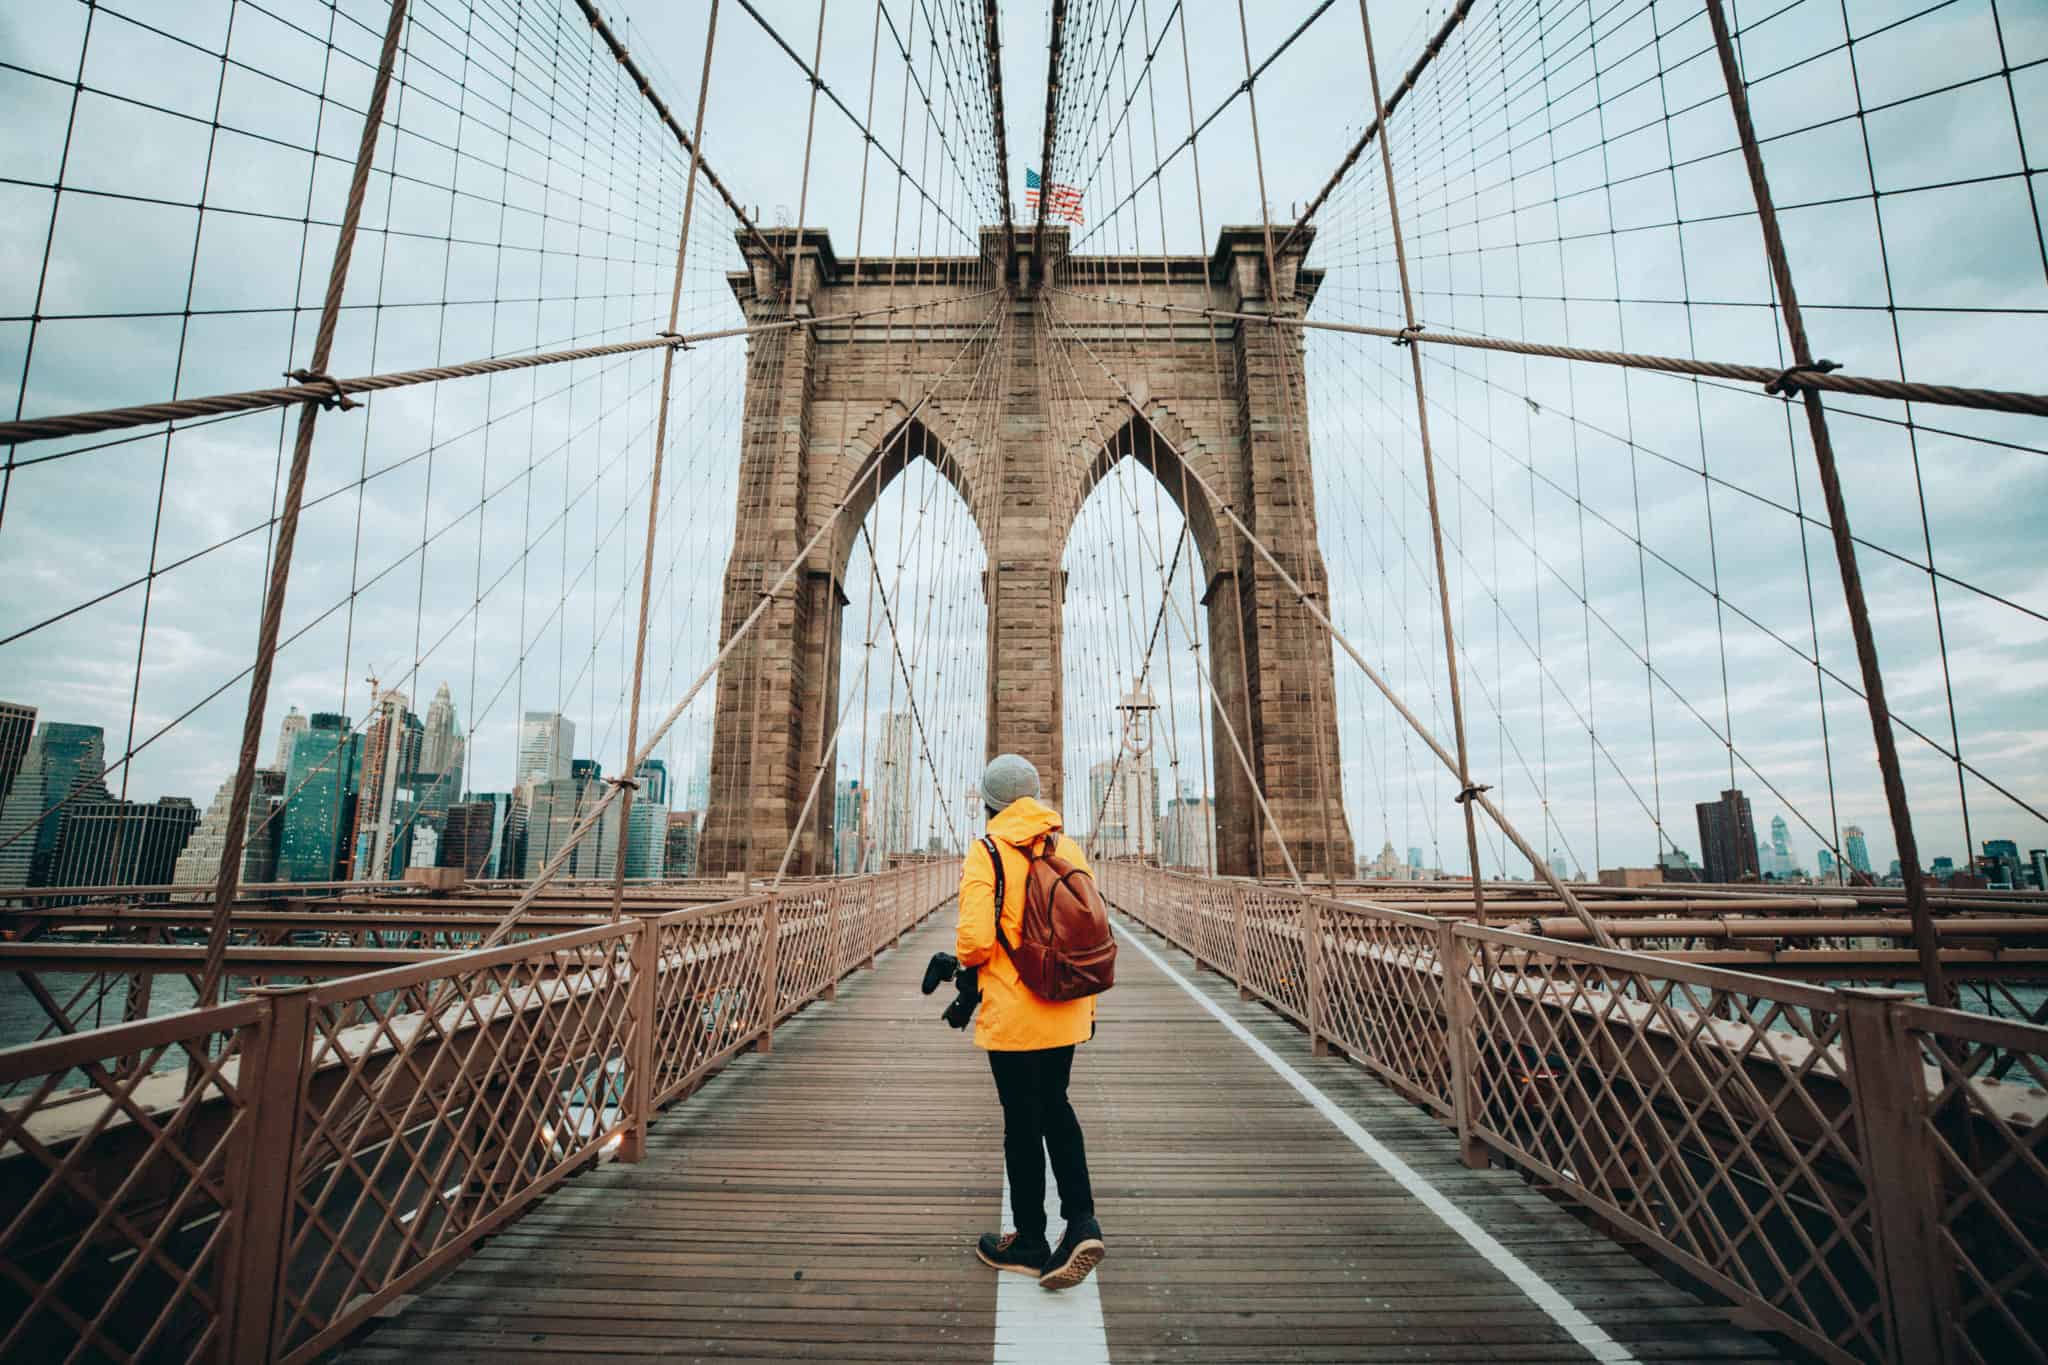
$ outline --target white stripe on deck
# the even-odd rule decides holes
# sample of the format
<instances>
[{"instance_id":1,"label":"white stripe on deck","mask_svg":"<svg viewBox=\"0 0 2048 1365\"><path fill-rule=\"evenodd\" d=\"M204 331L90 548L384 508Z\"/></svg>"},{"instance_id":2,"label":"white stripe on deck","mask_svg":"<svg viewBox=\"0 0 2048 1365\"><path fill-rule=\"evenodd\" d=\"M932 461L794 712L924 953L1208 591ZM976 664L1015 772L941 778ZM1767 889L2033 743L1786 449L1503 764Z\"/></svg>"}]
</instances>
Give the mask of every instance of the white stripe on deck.
<instances>
[{"instance_id":1,"label":"white stripe on deck","mask_svg":"<svg viewBox=\"0 0 2048 1365\"><path fill-rule=\"evenodd\" d=\"M1611 1365L1634 1365L1636 1358L1531 1268L1470 1218L1394 1152L1387 1148L1269 1047L1170 965L1134 932L1119 934L1120 942L1136 948L1261 1059L1382 1170L1513 1283L1596 1360Z\"/></svg>"},{"instance_id":2,"label":"white stripe on deck","mask_svg":"<svg viewBox=\"0 0 2048 1365\"><path fill-rule=\"evenodd\" d=\"M997 1272L998 1290L993 1365L1108 1365L1109 1357L1096 1271L1074 1288L1062 1291L1043 1290L1034 1279L1014 1272ZM1064 1231L1064 1221L1059 1217L1056 1180L1048 1162L1045 1178L1048 1241L1056 1248ZM1011 1192L1006 1170L999 1216L1007 1228Z\"/></svg>"}]
</instances>

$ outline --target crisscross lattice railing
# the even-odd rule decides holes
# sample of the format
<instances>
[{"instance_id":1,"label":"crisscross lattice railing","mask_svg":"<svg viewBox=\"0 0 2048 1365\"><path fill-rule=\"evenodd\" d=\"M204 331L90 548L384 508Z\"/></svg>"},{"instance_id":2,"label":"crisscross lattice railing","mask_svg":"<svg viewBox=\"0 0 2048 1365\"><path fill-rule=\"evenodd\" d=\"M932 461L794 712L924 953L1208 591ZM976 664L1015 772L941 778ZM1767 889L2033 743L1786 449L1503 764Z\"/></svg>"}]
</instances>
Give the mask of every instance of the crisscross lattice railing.
<instances>
[{"instance_id":1,"label":"crisscross lattice railing","mask_svg":"<svg viewBox=\"0 0 2048 1365\"><path fill-rule=\"evenodd\" d=\"M1916 1004L1889 992L1829 989L1392 910L1111 862L1103 879L1114 904L1304 1027L1318 1052L1331 1043L1453 1126L1469 1163L1492 1153L1589 1207L1806 1348L1829 1360L1986 1362L2048 1358L2048 1029Z\"/></svg>"},{"instance_id":2,"label":"crisscross lattice railing","mask_svg":"<svg viewBox=\"0 0 2048 1365\"><path fill-rule=\"evenodd\" d=\"M951 869L934 863L660 914L639 916L311 985L262 991L239 1001L0 1052L0 1084L16 1094L0 1111L0 1349L6 1359L310 1359L337 1343L391 1299L433 1276L567 1177L608 1155L637 1161L653 1111L686 1095L740 1049L769 1047L775 1023L819 998L952 894Z\"/></svg>"}]
</instances>

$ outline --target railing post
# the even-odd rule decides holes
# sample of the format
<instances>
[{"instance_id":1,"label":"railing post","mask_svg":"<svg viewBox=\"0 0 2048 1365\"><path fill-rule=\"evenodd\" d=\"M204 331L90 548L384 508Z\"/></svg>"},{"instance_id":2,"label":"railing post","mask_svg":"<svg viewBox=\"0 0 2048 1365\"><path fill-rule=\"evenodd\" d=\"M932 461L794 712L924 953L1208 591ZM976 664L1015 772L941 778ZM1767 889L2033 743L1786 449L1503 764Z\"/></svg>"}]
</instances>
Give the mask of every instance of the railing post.
<instances>
[{"instance_id":1,"label":"railing post","mask_svg":"<svg viewBox=\"0 0 2048 1365\"><path fill-rule=\"evenodd\" d=\"M836 1001L838 981L842 972L843 950L841 941L842 929L841 925L842 917L840 907L842 893L837 886L828 888L825 894L826 906L826 931L829 943L829 976L823 995L824 1000Z\"/></svg>"},{"instance_id":2,"label":"railing post","mask_svg":"<svg viewBox=\"0 0 2048 1365\"><path fill-rule=\"evenodd\" d=\"M1323 991L1321 951L1321 920L1319 903L1307 899L1302 906L1300 921L1304 942L1306 1012L1311 1054L1318 1057L1327 1055L1328 1046L1322 1030L1323 1010L1320 1002Z\"/></svg>"},{"instance_id":3,"label":"railing post","mask_svg":"<svg viewBox=\"0 0 2048 1365\"><path fill-rule=\"evenodd\" d=\"M240 1174L232 1186L240 1195L226 1278L220 1357L223 1361L265 1361L277 1356L275 1337L282 1298L298 1150L298 1117L311 1031L311 999L305 988L254 988L248 994L264 994L267 1016L253 1038L246 1037L240 1073L246 1111L234 1160Z\"/></svg>"},{"instance_id":4,"label":"railing post","mask_svg":"<svg viewBox=\"0 0 2048 1365\"><path fill-rule=\"evenodd\" d=\"M865 953L865 969L872 971L875 966L876 958L886 925L885 890L880 878L868 873L863 879L867 897L867 906L863 935L863 945Z\"/></svg>"},{"instance_id":5,"label":"railing post","mask_svg":"<svg viewBox=\"0 0 2048 1365\"><path fill-rule=\"evenodd\" d=\"M1248 935L1246 898L1240 889L1229 892L1233 918L1236 961L1236 976L1241 1001L1251 1001L1254 997L1249 981Z\"/></svg>"},{"instance_id":6,"label":"railing post","mask_svg":"<svg viewBox=\"0 0 2048 1365\"><path fill-rule=\"evenodd\" d=\"M1461 1162L1469 1168L1484 1169L1489 1163L1484 1146L1477 1139L1474 1121L1475 1078L1477 1050L1475 1006L1472 994L1470 949L1457 931L1457 921L1445 920L1438 924L1438 953L1443 1001L1445 1040L1450 1068L1452 1108Z\"/></svg>"},{"instance_id":7,"label":"railing post","mask_svg":"<svg viewBox=\"0 0 2048 1365\"><path fill-rule=\"evenodd\" d=\"M1897 1004L1908 997L1900 991L1842 988L1851 1090L1863 1142L1885 1309L1891 1325L1892 1359L1902 1363L1946 1363L1955 1359L1948 1329L1956 1297L1955 1275L1942 1252L1939 1230L1940 1169L1927 1121L1927 1096L1918 1046L1902 1024Z\"/></svg>"},{"instance_id":8,"label":"railing post","mask_svg":"<svg viewBox=\"0 0 2048 1365\"><path fill-rule=\"evenodd\" d=\"M617 1160L635 1164L644 1158L655 1093L654 1047L658 1013L658 981L660 948L658 920L641 917L631 951L630 1018L626 1123Z\"/></svg>"},{"instance_id":9,"label":"railing post","mask_svg":"<svg viewBox=\"0 0 2048 1365\"><path fill-rule=\"evenodd\" d=\"M762 1004L760 1032L756 1042L756 1052L772 1052L772 1034L779 1008L779 898L771 895L764 905L761 974L759 988Z\"/></svg>"}]
</instances>

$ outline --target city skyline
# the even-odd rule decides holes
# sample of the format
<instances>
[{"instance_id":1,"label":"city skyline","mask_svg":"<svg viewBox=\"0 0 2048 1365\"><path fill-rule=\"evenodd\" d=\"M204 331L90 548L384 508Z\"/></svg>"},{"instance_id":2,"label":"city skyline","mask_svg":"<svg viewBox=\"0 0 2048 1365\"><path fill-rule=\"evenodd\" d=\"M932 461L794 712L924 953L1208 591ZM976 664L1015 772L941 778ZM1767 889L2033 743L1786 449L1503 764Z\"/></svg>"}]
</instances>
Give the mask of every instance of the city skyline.
<instances>
[{"instance_id":1,"label":"city skyline","mask_svg":"<svg viewBox=\"0 0 2048 1365\"><path fill-rule=\"evenodd\" d=\"M364 743L373 734L387 752L396 737L402 778L428 778L427 753L461 766L467 741L446 683L438 686L426 720L408 710L404 693L387 688L364 727L334 713L306 713L290 702L280 718L275 753L284 766L261 768L252 799L243 880L263 866L278 880L330 880L341 868L374 864L380 847L393 876L421 860L413 840L421 827L439 844L454 806L496 799L509 803L518 787L499 792L462 787L430 804L420 798L429 787L395 784L387 811L377 763ZM93 776L65 778L62 762L40 784L70 780L78 795L36 836L25 835L0 853L0 886L53 885L63 816L78 807L81 829L91 822L143 821L155 810L191 808L165 881L186 885L213 881L231 784L223 780L202 807L197 793L167 792L150 799L116 798L105 784L104 728L51 718L35 704L0 700L0 824L0 842L32 817L26 800L14 801L13 779L25 770L47 724L60 747L81 745L70 771L97 768ZM1742 867L1737 876L1831 880L1858 872L1883 882L1896 861L1874 855L1864 825L1845 822L1838 851L1816 842L1810 867L1783 813L1771 814L1768 838L1756 837L1754 813L1744 813L1754 867ZM2048 854L2026 841L1997 836L1980 840L1976 850L1925 853L1925 870L1939 882L2003 875L2016 887L2048 876ZM643 789L636 802L628 876L652 876L651 848L669 844L670 798L675 794L665 761L652 758L642 769ZM1147 817L1141 839L1147 856L1163 855L1169 842L1192 844L1190 814L1196 804L1213 822L1214 794L1189 788ZM574 722L560 713L529 710L523 717L517 766L551 761L559 749L573 744ZM836 784L833 825L837 832L850 805L865 828L870 869L886 855L882 783L849 804L846 778ZM917 839L919 761L903 761L913 780L899 786L893 825L902 845L886 852L921 851L929 840ZM606 876L617 837L617 818L605 820L575 860L576 876ZM542 847L553 846L593 800L594 781L584 776L579 792L560 808L550 798ZM910 712L885 714L883 738L898 760L915 753L915 722ZM1120 809L1106 789L1109 762L1091 768L1089 815L1069 822L1084 838L1096 805ZM1675 840L1657 862L1668 867L1696 869L1703 879L1713 880L1703 829L1700 860ZM683 780L685 794L708 795L707 766L699 760ZM1104 820L1104 836L1116 846L1098 850L1114 857L1127 852L1121 821ZM1160 771L1133 768L1123 785L1144 785L1147 770L1156 805ZM1400 867L1424 872L1422 846L1410 844ZM602 770L595 760L570 759L578 774ZM317 778L345 768L352 774L328 786ZM507 817L502 812L493 820L494 834L502 841ZM1727 803L1731 788L1718 801L1697 803L1699 813ZM373 807L361 802L366 771ZM1726 844L1739 865L1735 834ZM835 871L846 856L834 849ZM121 853L124 866L140 866Z\"/></svg>"},{"instance_id":2,"label":"city skyline","mask_svg":"<svg viewBox=\"0 0 2048 1365\"><path fill-rule=\"evenodd\" d=\"M386 688L361 727L339 712L305 712L289 702L276 733L271 765L255 769L240 873L243 884L399 877L411 866L464 866L473 876L524 875L528 807L511 791L476 791L460 784L466 742L449 689L443 684L423 719L411 711L404 692ZM233 782L223 778L202 808L195 796L169 792L147 802L117 797L108 787L104 727L54 718L34 704L0 701L0 844L0 889L61 886L63 875L81 876L80 886L138 882L199 888L213 885L224 849ZM664 875L672 792L667 762L657 756L640 765L626 875L642 879ZM561 810L555 796L542 811L542 848L556 848L599 790L596 760L571 759L578 792ZM616 805L574 858L571 876L609 876L620 823ZM570 743L574 723L554 713L529 713L548 743Z\"/></svg>"}]
</instances>

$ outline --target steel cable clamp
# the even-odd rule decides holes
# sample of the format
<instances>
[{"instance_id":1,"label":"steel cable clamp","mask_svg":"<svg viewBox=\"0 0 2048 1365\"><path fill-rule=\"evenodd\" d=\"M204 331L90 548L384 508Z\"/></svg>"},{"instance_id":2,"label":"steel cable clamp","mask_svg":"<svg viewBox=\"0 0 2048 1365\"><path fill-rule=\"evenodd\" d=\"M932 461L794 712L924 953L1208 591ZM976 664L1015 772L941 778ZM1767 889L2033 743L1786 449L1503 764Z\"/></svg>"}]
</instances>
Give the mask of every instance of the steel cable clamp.
<instances>
[{"instance_id":1,"label":"steel cable clamp","mask_svg":"<svg viewBox=\"0 0 2048 1365\"><path fill-rule=\"evenodd\" d=\"M349 410L361 406L342 389L340 382L327 373L303 368L286 372L285 376L304 386L327 389L326 393L316 400L326 410Z\"/></svg>"},{"instance_id":2,"label":"steel cable clamp","mask_svg":"<svg viewBox=\"0 0 2048 1365\"><path fill-rule=\"evenodd\" d=\"M1810 366L1795 366L1784 369L1778 376L1765 386L1766 394L1791 398L1799 396L1803 392L1818 392L1818 386L1800 377L1806 375L1825 374L1842 369L1842 365L1827 359L1818 359Z\"/></svg>"},{"instance_id":3,"label":"steel cable clamp","mask_svg":"<svg viewBox=\"0 0 2048 1365\"><path fill-rule=\"evenodd\" d=\"M1465 804L1478 798L1483 793L1491 789L1488 784L1474 783L1463 788L1454 798L1454 804Z\"/></svg>"}]
</instances>

